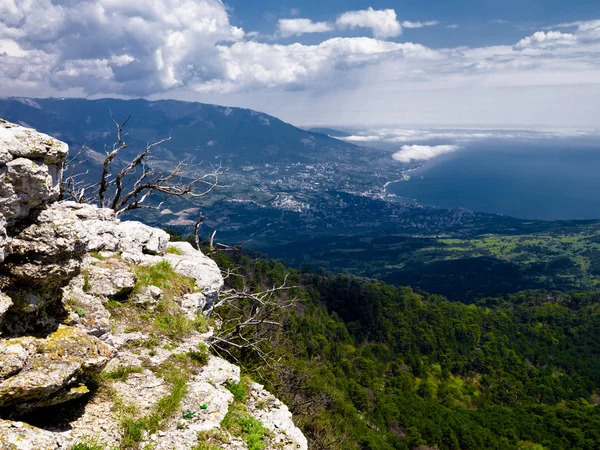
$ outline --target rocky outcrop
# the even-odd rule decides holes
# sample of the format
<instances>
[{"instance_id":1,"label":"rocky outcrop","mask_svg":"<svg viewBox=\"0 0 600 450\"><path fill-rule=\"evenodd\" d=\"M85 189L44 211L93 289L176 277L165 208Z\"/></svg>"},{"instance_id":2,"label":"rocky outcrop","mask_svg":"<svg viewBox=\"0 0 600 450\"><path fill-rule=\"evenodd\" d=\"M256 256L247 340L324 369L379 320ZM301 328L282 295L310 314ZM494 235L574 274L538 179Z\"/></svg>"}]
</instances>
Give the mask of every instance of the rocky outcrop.
<instances>
[{"instance_id":1,"label":"rocky outcrop","mask_svg":"<svg viewBox=\"0 0 600 450\"><path fill-rule=\"evenodd\" d=\"M12 407L13 413L24 413L41 407L53 405L77 398L89 392L88 388L81 382L102 370L114 355L114 349L76 328L62 326L46 339L37 339L29 337L5 340L0 341L0 408Z\"/></svg>"},{"instance_id":2,"label":"rocky outcrop","mask_svg":"<svg viewBox=\"0 0 600 450\"><path fill-rule=\"evenodd\" d=\"M71 202L59 202L60 180L68 146L46 135L0 120L0 448L13 450L69 448L75 442L91 438L115 447L122 446L124 415L134 422L153 412L177 387L173 377L181 377L177 364L186 375L185 388L179 387L178 408L166 417L157 416L161 427L153 435L145 432L135 438L137 444L158 449L191 448L198 445L201 433L217 429L235 401L228 385L240 382L240 368L218 357L207 355L204 342L211 333L197 313L211 310L224 282L217 264L187 243L170 243L166 232L134 221L120 221L112 210ZM265 440L265 449L306 449L306 439L293 423L288 409L258 384L251 385L248 404L235 406L264 424L269 433ZM78 414L40 414L53 424L39 428L16 420L40 408L65 408L88 394L100 379L104 393L79 404ZM226 449L246 448L241 436L230 436ZM67 423L55 422L65 415Z\"/></svg>"},{"instance_id":3,"label":"rocky outcrop","mask_svg":"<svg viewBox=\"0 0 600 450\"><path fill-rule=\"evenodd\" d=\"M30 215L31 210L58 199L59 195L64 161L68 153L68 146L64 143L42 133L10 123L0 119L0 177L3 181L0 185L0 212L11 224Z\"/></svg>"},{"instance_id":4,"label":"rocky outcrop","mask_svg":"<svg viewBox=\"0 0 600 450\"><path fill-rule=\"evenodd\" d=\"M63 437L62 434L37 428L20 421L10 421L0 419L0 449L5 450L44 450L63 449L68 448L68 440Z\"/></svg>"},{"instance_id":5,"label":"rocky outcrop","mask_svg":"<svg viewBox=\"0 0 600 450\"><path fill-rule=\"evenodd\" d=\"M218 267L215 262L201 253L194 249L192 245L186 242L173 242L168 245L177 250L176 253L168 253L165 257L173 266L176 271L184 276L188 276L196 280L197 284L203 287L202 293L205 298L203 308L211 309L224 283ZM200 305L203 300L198 300Z\"/></svg>"}]
</instances>

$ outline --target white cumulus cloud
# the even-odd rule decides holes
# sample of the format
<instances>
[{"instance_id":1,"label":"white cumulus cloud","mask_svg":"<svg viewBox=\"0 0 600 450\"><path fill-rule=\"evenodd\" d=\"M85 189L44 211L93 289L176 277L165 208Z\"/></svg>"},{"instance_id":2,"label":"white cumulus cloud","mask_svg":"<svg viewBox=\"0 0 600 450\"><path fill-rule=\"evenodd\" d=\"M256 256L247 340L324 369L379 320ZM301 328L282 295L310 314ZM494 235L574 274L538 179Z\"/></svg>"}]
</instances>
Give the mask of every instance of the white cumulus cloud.
<instances>
[{"instance_id":1,"label":"white cumulus cloud","mask_svg":"<svg viewBox=\"0 0 600 450\"><path fill-rule=\"evenodd\" d=\"M548 31L550 32L539 31L528 37L522 39L515 45L515 49L540 48L549 48L563 46L571 46L576 44L577 38L575 35L567 33L563 33L556 31Z\"/></svg>"},{"instance_id":2,"label":"white cumulus cloud","mask_svg":"<svg viewBox=\"0 0 600 450\"><path fill-rule=\"evenodd\" d=\"M239 42L232 45L219 47L225 68L224 80L217 85L204 85L197 87L199 91L211 91L217 89L234 90L244 86L278 86L295 85L325 78L340 68L363 67L370 64L377 64L380 57L407 58L434 57L435 52L417 44L403 44L362 37L364 38L333 38L316 45L305 45L297 43L289 45L276 45L254 42Z\"/></svg>"},{"instance_id":3,"label":"white cumulus cloud","mask_svg":"<svg viewBox=\"0 0 600 450\"><path fill-rule=\"evenodd\" d=\"M376 10L370 7L364 10L346 12L339 16L335 23L342 28L370 28L374 36L381 39L399 36L402 31L402 25L397 19L396 12L392 9Z\"/></svg>"},{"instance_id":4,"label":"white cumulus cloud","mask_svg":"<svg viewBox=\"0 0 600 450\"><path fill-rule=\"evenodd\" d=\"M10 0L0 2L0 41L17 43L23 52L36 51L23 55L20 62L23 75L31 68L58 90L79 86L88 94L111 93L145 95L175 88L200 80L211 80L221 72L216 47L217 42L241 40L244 36L243 30L230 24L228 11L220 0L167 0L159 1L131 0L124 2L113 0L39 0L17 1ZM18 64L15 58L9 61L0 52L0 66ZM40 54L34 52L43 52L43 65L38 65ZM16 46L12 45L9 56L14 58ZM23 82L25 78L17 73L17 81Z\"/></svg>"},{"instance_id":5,"label":"white cumulus cloud","mask_svg":"<svg viewBox=\"0 0 600 450\"><path fill-rule=\"evenodd\" d=\"M412 161L425 160L431 159L443 154L454 152L461 149L461 147L456 145L439 145L435 146L421 145L403 145L401 150L393 155L394 159L401 162L408 163Z\"/></svg>"},{"instance_id":6,"label":"white cumulus cloud","mask_svg":"<svg viewBox=\"0 0 600 450\"><path fill-rule=\"evenodd\" d=\"M308 33L318 33L331 31L335 28L330 24L326 22L312 22L312 20L303 18L299 18L297 19L280 19L278 23L278 28L281 36L286 37Z\"/></svg>"}]
</instances>

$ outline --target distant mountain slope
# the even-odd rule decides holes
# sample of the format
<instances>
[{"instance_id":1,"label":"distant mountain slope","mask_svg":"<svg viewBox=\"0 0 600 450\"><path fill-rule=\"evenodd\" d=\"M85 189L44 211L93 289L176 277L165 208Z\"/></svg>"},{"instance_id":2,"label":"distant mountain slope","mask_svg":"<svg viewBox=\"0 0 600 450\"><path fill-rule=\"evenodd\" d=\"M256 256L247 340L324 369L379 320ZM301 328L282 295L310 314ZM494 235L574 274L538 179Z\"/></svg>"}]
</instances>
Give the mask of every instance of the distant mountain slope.
<instances>
[{"instance_id":1,"label":"distant mountain slope","mask_svg":"<svg viewBox=\"0 0 600 450\"><path fill-rule=\"evenodd\" d=\"M342 137L347 137L351 136L351 134L346 132L329 128L317 127L316 128L312 128L308 129L309 132L325 134L326 135L337 138Z\"/></svg>"},{"instance_id":2,"label":"distant mountain slope","mask_svg":"<svg viewBox=\"0 0 600 450\"><path fill-rule=\"evenodd\" d=\"M253 110L171 100L160 101L104 99L97 100L75 99L56 99L4 98L0 100L0 117L35 128L72 144L93 143L98 151L114 139L114 128L109 115L110 110L118 121L131 114L132 118L127 128L128 135L134 144L142 145L151 140L170 136L174 139L164 146L176 156L193 155L206 162L218 160L228 164L250 164L276 162L309 162L328 154L344 154L362 152L358 147L329 137L323 134L302 130L271 116Z\"/></svg>"}]
</instances>

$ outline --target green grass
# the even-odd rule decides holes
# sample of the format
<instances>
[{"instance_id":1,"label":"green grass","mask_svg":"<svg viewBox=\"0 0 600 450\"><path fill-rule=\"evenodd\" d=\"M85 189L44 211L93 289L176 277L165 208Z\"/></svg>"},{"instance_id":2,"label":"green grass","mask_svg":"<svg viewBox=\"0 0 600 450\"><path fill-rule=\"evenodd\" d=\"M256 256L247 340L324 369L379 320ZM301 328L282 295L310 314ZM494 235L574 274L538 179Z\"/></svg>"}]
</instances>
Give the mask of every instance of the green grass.
<instances>
[{"instance_id":1,"label":"green grass","mask_svg":"<svg viewBox=\"0 0 600 450\"><path fill-rule=\"evenodd\" d=\"M77 440L74 444L69 447L69 450L106 450L108 447L112 450L118 450L118 447L114 446L107 447L109 446L100 443L98 439L89 437L84 437Z\"/></svg>"},{"instance_id":2,"label":"green grass","mask_svg":"<svg viewBox=\"0 0 600 450\"><path fill-rule=\"evenodd\" d=\"M144 438L144 433L153 434L166 424L169 419L179 414L182 401L188 390L187 383L191 375L200 365L197 361L193 359L187 354L176 354L162 364L156 371L156 375L162 378L169 387L169 393L159 400L151 413L139 418L133 418L133 410L126 410L121 421L123 432L122 444L123 448L132 448Z\"/></svg>"},{"instance_id":3,"label":"green grass","mask_svg":"<svg viewBox=\"0 0 600 450\"><path fill-rule=\"evenodd\" d=\"M207 365L209 356L208 347L203 343L199 343L199 350L195 351L194 350L188 351L187 355L188 355L190 359L202 365Z\"/></svg>"},{"instance_id":4,"label":"green grass","mask_svg":"<svg viewBox=\"0 0 600 450\"><path fill-rule=\"evenodd\" d=\"M195 330L201 332L206 332L208 328L206 318L199 313L194 319L188 318L181 310L177 304L167 299L163 299L157 307L155 316L153 322L153 326L163 334L173 339L181 339L187 336L191 332Z\"/></svg>"},{"instance_id":5,"label":"green grass","mask_svg":"<svg viewBox=\"0 0 600 450\"><path fill-rule=\"evenodd\" d=\"M264 450L264 445L263 441L266 436L267 431L261 423L257 419L247 416L249 417L243 417L238 420L238 423L241 425L246 443L249 450Z\"/></svg>"},{"instance_id":6,"label":"green grass","mask_svg":"<svg viewBox=\"0 0 600 450\"><path fill-rule=\"evenodd\" d=\"M233 394L234 401L241 402L245 402L249 387L242 381L238 383L230 383L226 386L229 391Z\"/></svg>"},{"instance_id":7,"label":"green grass","mask_svg":"<svg viewBox=\"0 0 600 450\"><path fill-rule=\"evenodd\" d=\"M103 372L101 375L103 379L108 380L126 381L131 373L141 373L143 370L143 368L138 366L120 366L111 371Z\"/></svg>"},{"instance_id":8,"label":"green grass","mask_svg":"<svg viewBox=\"0 0 600 450\"><path fill-rule=\"evenodd\" d=\"M220 448L219 446L206 441L201 441L191 450L220 450L221 446Z\"/></svg>"},{"instance_id":9,"label":"green grass","mask_svg":"<svg viewBox=\"0 0 600 450\"><path fill-rule=\"evenodd\" d=\"M176 247L170 246L167 248L167 252L168 254L183 255L183 251Z\"/></svg>"},{"instance_id":10,"label":"green grass","mask_svg":"<svg viewBox=\"0 0 600 450\"><path fill-rule=\"evenodd\" d=\"M245 376L237 383L231 383L227 385L227 389L234 395L234 401L230 406L227 414L223 420L221 426L235 436L239 436L244 439L249 450L260 450L264 449L264 439L267 435L268 431L259 421L248 414L245 404L247 397L251 380Z\"/></svg>"},{"instance_id":11,"label":"green grass","mask_svg":"<svg viewBox=\"0 0 600 450\"><path fill-rule=\"evenodd\" d=\"M90 252L90 256L91 256L101 261L103 261L107 259L106 257L102 256L99 252L95 251L91 251L93 252Z\"/></svg>"},{"instance_id":12,"label":"green grass","mask_svg":"<svg viewBox=\"0 0 600 450\"><path fill-rule=\"evenodd\" d=\"M260 450L264 449L264 439L268 432L258 420L249 415L244 404L239 401L235 401L230 407L227 414L220 425L224 428L229 431L232 435L242 437L245 441L249 450Z\"/></svg>"},{"instance_id":13,"label":"green grass","mask_svg":"<svg viewBox=\"0 0 600 450\"><path fill-rule=\"evenodd\" d=\"M181 296L193 292L196 286L196 281L192 278L183 276L175 272L171 264L168 261L164 260L153 265L147 266L138 266L133 269L137 277L136 287L134 288L134 292L138 292L143 286L156 286L165 291L165 298L168 294Z\"/></svg>"},{"instance_id":14,"label":"green grass","mask_svg":"<svg viewBox=\"0 0 600 450\"><path fill-rule=\"evenodd\" d=\"M91 290L91 287L89 275L85 270L83 273L83 281L84 281L82 289L83 289L83 291L87 293L88 292Z\"/></svg>"},{"instance_id":15,"label":"green grass","mask_svg":"<svg viewBox=\"0 0 600 450\"><path fill-rule=\"evenodd\" d=\"M219 450L222 448L220 446L212 443L211 440L216 440L226 444L230 443L228 441L224 441L224 439L221 435L221 430L212 430L198 433L198 444L190 450Z\"/></svg>"}]
</instances>

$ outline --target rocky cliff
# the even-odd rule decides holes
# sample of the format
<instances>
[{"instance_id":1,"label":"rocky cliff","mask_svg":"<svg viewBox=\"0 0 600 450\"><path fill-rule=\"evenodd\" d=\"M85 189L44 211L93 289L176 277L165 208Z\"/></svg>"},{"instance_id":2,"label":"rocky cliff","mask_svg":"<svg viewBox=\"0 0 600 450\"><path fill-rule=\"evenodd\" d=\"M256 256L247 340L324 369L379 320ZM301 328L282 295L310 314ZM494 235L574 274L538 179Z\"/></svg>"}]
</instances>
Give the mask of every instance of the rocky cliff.
<instances>
[{"instance_id":1,"label":"rocky cliff","mask_svg":"<svg viewBox=\"0 0 600 450\"><path fill-rule=\"evenodd\" d=\"M213 328L202 311L210 310L224 282L215 263L187 243L170 243L166 233L137 222L119 221L112 211L89 205L59 201L63 164L68 152L67 145L46 135L0 120L0 449L53 449L62 448L247 449L307 449L306 439L294 425L288 409L260 385L242 377L239 368L211 354L205 343Z\"/></svg>"}]
</instances>

